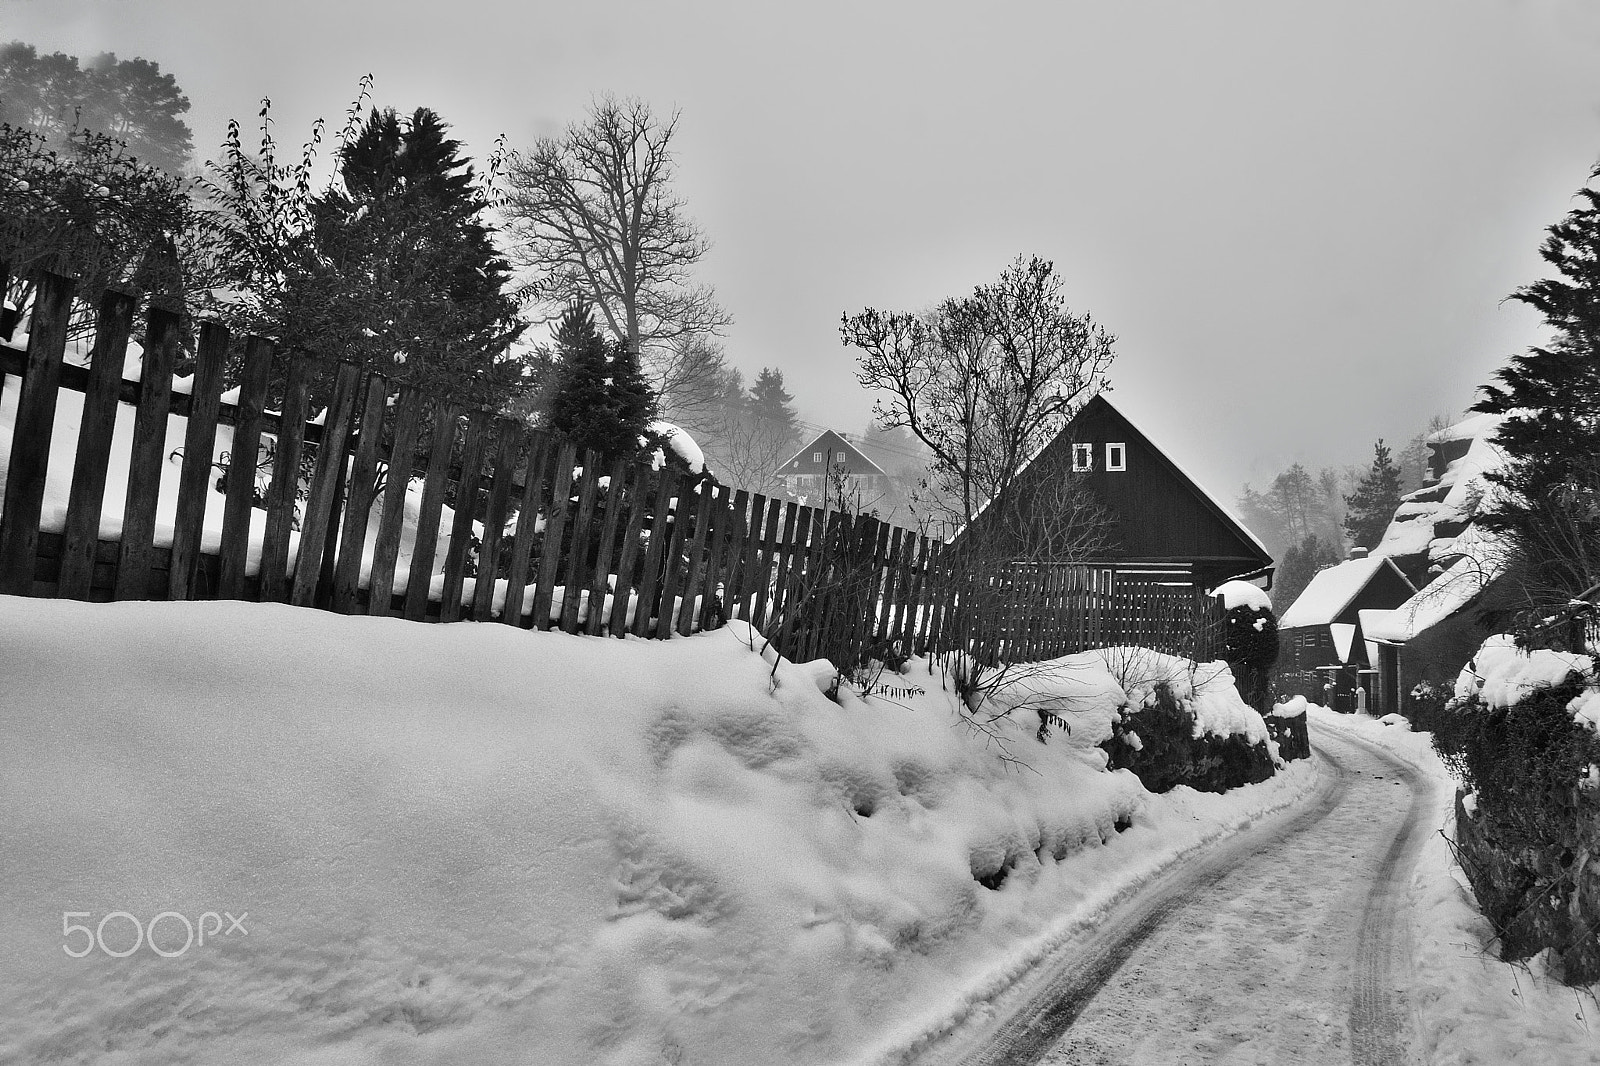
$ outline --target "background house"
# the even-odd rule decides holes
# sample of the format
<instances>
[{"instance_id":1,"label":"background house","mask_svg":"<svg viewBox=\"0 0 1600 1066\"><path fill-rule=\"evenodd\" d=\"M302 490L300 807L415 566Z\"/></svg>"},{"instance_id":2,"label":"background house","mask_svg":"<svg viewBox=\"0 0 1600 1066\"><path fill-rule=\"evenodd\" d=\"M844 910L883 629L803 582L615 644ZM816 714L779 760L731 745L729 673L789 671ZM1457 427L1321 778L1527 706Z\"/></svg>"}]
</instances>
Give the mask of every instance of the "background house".
<instances>
[{"instance_id":1,"label":"background house","mask_svg":"<svg viewBox=\"0 0 1600 1066\"><path fill-rule=\"evenodd\" d=\"M1421 682L1448 686L1489 634L1501 631L1513 611L1527 604L1518 574L1506 572L1499 539L1475 522L1490 487L1484 476L1498 468L1505 458L1492 439L1501 421L1499 415L1472 415L1428 438L1430 474L1422 487L1404 498L1375 553L1385 554L1411 575L1419 591L1391 609L1363 611L1362 630L1371 644L1377 681L1373 709L1376 713L1406 712L1409 694Z\"/></svg>"},{"instance_id":2,"label":"background house","mask_svg":"<svg viewBox=\"0 0 1600 1066\"><path fill-rule=\"evenodd\" d=\"M1341 710L1354 710L1354 686L1359 683L1367 688L1371 710L1377 687L1376 656L1362 619L1373 610L1397 608L1417 591L1391 558L1367 555L1365 549L1355 548L1350 560L1321 570L1278 619L1280 654L1274 673L1279 693L1303 695Z\"/></svg>"},{"instance_id":3,"label":"background house","mask_svg":"<svg viewBox=\"0 0 1600 1066\"><path fill-rule=\"evenodd\" d=\"M774 472L783 481L788 495L812 506L828 506L828 501L837 502L840 490L853 508L871 510L877 498L888 490L889 475L853 442L835 430L825 430L817 435Z\"/></svg>"}]
</instances>

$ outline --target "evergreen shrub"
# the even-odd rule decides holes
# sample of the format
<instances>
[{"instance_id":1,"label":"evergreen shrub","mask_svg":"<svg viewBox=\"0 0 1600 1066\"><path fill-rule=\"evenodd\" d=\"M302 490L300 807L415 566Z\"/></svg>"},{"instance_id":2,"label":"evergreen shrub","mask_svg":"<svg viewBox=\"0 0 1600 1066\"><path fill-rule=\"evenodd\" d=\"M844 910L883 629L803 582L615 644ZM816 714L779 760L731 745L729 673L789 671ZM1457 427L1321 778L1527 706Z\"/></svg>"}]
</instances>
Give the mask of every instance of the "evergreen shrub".
<instances>
[{"instance_id":1,"label":"evergreen shrub","mask_svg":"<svg viewBox=\"0 0 1600 1066\"><path fill-rule=\"evenodd\" d=\"M1274 764L1265 742L1250 743L1243 735L1194 737L1194 714L1183 707L1166 684L1158 684L1150 701L1140 708L1124 708L1113 726L1113 736L1100 745L1109 755L1109 768L1132 770L1150 792L1164 793L1180 784L1210 792L1222 792L1241 785L1263 781L1273 776Z\"/></svg>"},{"instance_id":2,"label":"evergreen shrub","mask_svg":"<svg viewBox=\"0 0 1600 1066\"><path fill-rule=\"evenodd\" d=\"M1501 958L1514 962L1550 948L1557 970L1570 985L1600 981L1600 792L1592 784L1591 767L1600 763L1600 738L1575 723L1567 705L1586 688L1587 680L1575 672L1560 684L1539 688L1511 707L1493 707L1476 698L1454 703L1450 711L1456 721L1448 731L1435 732L1435 745L1475 799L1471 809L1458 801L1457 855L1483 910L1499 937Z\"/></svg>"}]
</instances>

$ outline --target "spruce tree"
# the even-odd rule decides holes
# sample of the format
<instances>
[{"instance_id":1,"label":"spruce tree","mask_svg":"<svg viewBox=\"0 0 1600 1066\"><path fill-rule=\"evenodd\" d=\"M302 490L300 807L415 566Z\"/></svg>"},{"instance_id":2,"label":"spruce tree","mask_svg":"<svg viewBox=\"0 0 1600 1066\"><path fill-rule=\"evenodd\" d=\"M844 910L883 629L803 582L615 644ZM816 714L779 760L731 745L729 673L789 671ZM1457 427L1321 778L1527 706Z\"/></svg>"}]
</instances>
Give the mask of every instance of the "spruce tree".
<instances>
[{"instance_id":1,"label":"spruce tree","mask_svg":"<svg viewBox=\"0 0 1600 1066\"><path fill-rule=\"evenodd\" d=\"M574 440L581 449L594 449L608 465L617 458L632 458L647 444L655 444L648 428L656 415L656 397L642 374L637 357L623 343L607 341L596 328L591 307L575 304L566 310L554 334L561 375L551 403L550 427Z\"/></svg>"},{"instance_id":2,"label":"spruce tree","mask_svg":"<svg viewBox=\"0 0 1600 1066\"><path fill-rule=\"evenodd\" d=\"M1370 549L1376 547L1393 518L1401 498L1400 484L1401 472L1392 460L1390 451L1381 438L1375 443L1375 458L1369 470L1364 474L1353 493L1345 497L1347 511L1344 521L1344 527L1353 544Z\"/></svg>"},{"instance_id":3,"label":"spruce tree","mask_svg":"<svg viewBox=\"0 0 1600 1066\"><path fill-rule=\"evenodd\" d=\"M749 391L749 405L751 413L775 426L782 427L784 445L797 442L799 435L798 417L793 406L793 396L786 391L782 371L775 368L767 367L761 370Z\"/></svg>"},{"instance_id":4,"label":"spruce tree","mask_svg":"<svg viewBox=\"0 0 1600 1066\"><path fill-rule=\"evenodd\" d=\"M492 231L482 217L489 205L473 185L472 169L436 114L422 107L403 122L393 110L374 110L339 152L340 184L310 203L311 229L292 258L276 326L282 340L313 352L355 360L435 396L497 409L505 407L522 384L522 367L508 352L525 327L509 289L510 267L494 247Z\"/></svg>"},{"instance_id":5,"label":"spruce tree","mask_svg":"<svg viewBox=\"0 0 1600 1066\"><path fill-rule=\"evenodd\" d=\"M1585 590L1600 580L1600 369L1600 191L1587 186L1577 193L1581 202L1562 221L1550 226L1540 254L1558 275L1519 289L1511 297L1538 310L1553 333L1553 341L1513 357L1497 375L1500 383L1484 386L1476 411L1504 415L1495 440L1508 457L1502 469L1488 476L1501 490L1478 517L1484 525L1505 534L1523 565L1531 595L1542 607ZM1599 166L1588 175L1591 186L1600 175Z\"/></svg>"}]
</instances>

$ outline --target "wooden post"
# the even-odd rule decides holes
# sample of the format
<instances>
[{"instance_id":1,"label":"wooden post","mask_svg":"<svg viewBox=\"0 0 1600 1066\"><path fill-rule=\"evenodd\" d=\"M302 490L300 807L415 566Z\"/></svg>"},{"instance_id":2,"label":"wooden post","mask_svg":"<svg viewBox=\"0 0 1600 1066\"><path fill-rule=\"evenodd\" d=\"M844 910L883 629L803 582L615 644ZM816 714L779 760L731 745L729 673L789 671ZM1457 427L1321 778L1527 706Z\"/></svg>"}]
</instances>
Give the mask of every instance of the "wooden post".
<instances>
[{"instance_id":1,"label":"wooden post","mask_svg":"<svg viewBox=\"0 0 1600 1066\"><path fill-rule=\"evenodd\" d=\"M645 513L645 496L649 487L649 468L637 463L630 464L631 498L628 519L622 537L616 568L616 578L613 593L613 603L609 621L609 633L619 638L626 636L629 629L628 608L634 585L633 574L638 558L640 539ZM641 600L639 606L642 611L647 607Z\"/></svg>"},{"instance_id":2,"label":"wooden post","mask_svg":"<svg viewBox=\"0 0 1600 1066\"><path fill-rule=\"evenodd\" d=\"M452 403L435 406L431 447L419 507L417 535L409 568L404 607L404 618L419 621L425 619L431 596L431 588L443 502L461 409Z\"/></svg>"},{"instance_id":3,"label":"wooden post","mask_svg":"<svg viewBox=\"0 0 1600 1066\"><path fill-rule=\"evenodd\" d=\"M369 582L368 615L387 616L393 608L394 580L404 519L405 502L413 469L414 453L422 416L422 395L414 388L408 386L401 389L396 403L393 437L387 459L381 517Z\"/></svg>"},{"instance_id":4,"label":"wooden post","mask_svg":"<svg viewBox=\"0 0 1600 1066\"><path fill-rule=\"evenodd\" d=\"M757 583L749 621L765 635L769 637L767 615L772 589L775 562L783 530L781 520L784 505L782 500L774 498L767 501L767 510L761 538L758 546Z\"/></svg>"},{"instance_id":5,"label":"wooden post","mask_svg":"<svg viewBox=\"0 0 1600 1066\"><path fill-rule=\"evenodd\" d=\"M480 621L492 620L493 600L502 549L517 459L522 443L521 427L515 419L500 418L496 427L497 448L491 475L491 482L474 589L472 617Z\"/></svg>"},{"instance_id":6,"label":"wooden post","mask_svg":"<svg viewBox=\"0 0 1600 1066\"><path fill-rule=\"evenodd\" d=\"M524 484L519 506L516 527L510 550L507 577L507 593L500 621L521 627L535 529L541 510L541 500L548 499L544 492L545 469L554 455L551 435L541 431L533 431L529 436L529 449L524 470Z\"/></svg>"},{"instance_id":7,"label":"wooden post","mask_svg":"<svg viewBox=\"0 0 1600 1066\"><path fill-rule=\"evenodd\" d=\"M278 436L275 447L273 478L268 492L267 515L260 572L262 601L276 602L288 599L287 560L290 534L296 511L307 411L307 396L311 366L306 356L295 354L288 361Z\"/></svg>"},{"instance_id":8,"label":"wooden post","mask_svg":"<svg viewBox=\"0 0 1600 1066\"><path fill-rule=\"evenodd\" d=\"M692 522L687 513L689 501L685 498L687 489L691 487L686 479L679 482L679 492L674 510L673 532L663 563L661 582L661 602L654 635L658 640L671 638L678 606L677 595L681 585L680 575L684 564L683 555L685 543Z\"/></svg>"},{"instance_id":9,"label":"wooden post","mask_svg":"<svg viewBox=\"0 0 1600 1066\"><path fill-rule=\"evenodd\" d=\"M703 483L699 487L699 499L697 504L693 536L687 547L688 559L682 588L683 596L677 612L677 633L687 636L694 631L697 620L696 608L706 548L709 541L714 514L713 501L717 494L726 492L725 486L717 486L715 490Z\"/></svg>"},{"instance_id":10,"label":"wooden post","mask_svg":"<svg viewBox=\"0 0 1600 1066\"><path fill-rule=\"evenodd\" d=\"M583 470L580 482L578 507L573 524L565 576L563 601L560 613L560 626L563 632L577 633L583 617L582 595L587 585L587 550L592 533L593 514L598 490L600 457L592 449L585 449L583 457Z\"/></svg>"},{"instance_id":11,"label":"wooden post","mask_svg":"<svg viewBox=\"0 0 1600 1066\"><path fill-rule=\"evenodd\" d=\"M589 585L589 603L583 631L591 635L600 635L609 620L604 601L608 586L607 580L615 552L617 533L626 495L626 480L630 465L625 457L615 459L609 472L609 484L605 513L597 547L597 557Z\"/></svg>"},{"instance_id":12,"label":"wooden post","mask_svg":"<svg viewBox=\"0 0 1600 1066\"><path fill-rule=\"evenodd\" d=\"M190 410L186 425L184 451L178 487L167 594L168 599L179 601L194 598L205 512L213 480L214 453L224 369L231 337L227 328L219 323L206 322L201 327L195 372L192 381Z\"/></svg>"},{"instance_id":13,"label":"wooden post","mask_svg":"<svg viewBox=\"0 0 1600 1066\"><path fill-rule=\"evenodd\" d=\"M161 475L165 461L172 373L180 343L180 321L177 314L164 308L152 307L149 312L138 403L129 467L129 473L114 595L117 600L146 599L150 597L154 531Z\"/></svg>"},{"instance_id":14,"label":"wooden post","mask_svg":"<svg viewBox=\"0 0 1600 1066\"><path fill-rule=\"evenodd\" d=\"M663 468L659 472L649 539L639 585L635 616L629 628L634 635L643 637L651 635L650 619L657 592L661 585L661 566L670 538L668 531L669 520L676 524L670 513L670 503L679 478L669 469Z\"/></svg>"},{"instance_id":15,"label":"wooden post","mask_svg":"<svg viewBox=\"0 0 1600 1066\"><path fill-rule=\"evenodd\" d=\"M225 481L225 499L220 547L218 597L234 599L243 598L247 561L250 545L250 525L255 495L258 454L264 421L263 412L273 356L272 342L252 335L247 341L229 465Z\"/></svg>"},{"instance_id":16,"label":"wooden post","mask_svg":"<svg viewBox=\"0 0 1600 1066\"><path fill-rule=\"evenodd\" d=\"M28 347L28 360L19 398L0 522L0 593L29 596L33 590L35 562L59 385L75 281L47 272L39 277Z\"/></svg>"},{"instance_id":17,"label":"wooden post","mask_svg":"<svg viewBox=\"0 0 1600 1066\"><path fill-rule=\"evenodd\" d=\"M691 618L691 628L704 630L707 611L722 575L721 554L727 539L727 532L734 518L729 502L730 492L728 486L718 486L714 493L705 543L704 572L699 584L699 605ZM690 592L692 597L695 587L691 585Z\"/></svg>"},{"instance_id":18,"label":"wooden post","mask_svg":"<svg viewBox=\"0 0 1600 1066\"><path fill-rule=\"evenodd\" d=\"M81 599L90 598L104 504L105 485L126 355L136 302L131 294L107 291L100 302L73 474L63 539L58 596Z\"/></svg>"},{"instance_id":19,"label":"wooden post","mask_svg":"<svg viewBox=\"0 0 1600 1066\"><path fill-rule=\"evenodd\" d=\"M350 472L333 580L332 610L343 615L357 613L359 581L371 508L376 496L376 482L382 426L388 398L388 380L375 373L369 375L355 450Z\"/></svg>"},{"instance_id":20,"label":"wooden post","mask_svg":"<svg viewBox=\"0 0 1600 1066\"><path fill-rule=\"evenodd\" d=\"M352 363L340 363L337 368L320 440L309 497L306 502L297 553L292 590L292 603L301 606L313 606L317 595L323 555L329 530L333 528L340 501L336 496L345 464L345 451L361 369Z\"/></svg>"},{"instance_id":21,"label":"wooden post","mask_svg":"<svg viewBox=\"0 0 1600 1066\"><path fill-rule=\"evenodd\" d=\"M559 570L563 537L570 505L571 483L577 459L577 446L572 440L561 440L552 476L549 504L546 513L546 524L533 603L533 625L540 629L550 629L554 586Z\"/></svg>"},{"instance_id":22,"label":"wooden post","mask_svg":"<svg viewBox=\"0 0 1600 1066\"><path fill-rule=\"evenodd\" d=\"M454 502L454 512L449 543L446 550L439 619L442 623L461 619L465 569L480 482L484 441L488 428L488 413L475 409L470 411L463 440L460 470Z\"/></svg>"},{"instance_id":23,"label":"wooden post","mask_svg":"<svg viewBox=\"0 0 1600 1066\"><path fill-rule=\"evenodd\" d=\"M796 648L791 646L790 637L794 630L795 603L801 590L797 587L804 578L809 548L810 530L813 514L821 514L810 507L786 504L784 535L778 562L777 579L772 611L777 620L775 633L768 633L781 653L793 661L800 661Z\"/></svg>"},{"instance_id":24,"label":"wooden post","mask_svg":"<svg viewBox=\"0 0 1600 1066\"><path fill-rule=\"evenodd\" d=\"M736 607L740 598L750 544L754 539L747 516L750 510L750 492L741 488L734 492L731 507L723 533L719 526L720 545L718 558L726 557L726 563L722 565L720 580L724 587L723 600L724 619L736 617ZM718 579L714 579L706 586L715 594Z\"/></svg>"}]
</instances>

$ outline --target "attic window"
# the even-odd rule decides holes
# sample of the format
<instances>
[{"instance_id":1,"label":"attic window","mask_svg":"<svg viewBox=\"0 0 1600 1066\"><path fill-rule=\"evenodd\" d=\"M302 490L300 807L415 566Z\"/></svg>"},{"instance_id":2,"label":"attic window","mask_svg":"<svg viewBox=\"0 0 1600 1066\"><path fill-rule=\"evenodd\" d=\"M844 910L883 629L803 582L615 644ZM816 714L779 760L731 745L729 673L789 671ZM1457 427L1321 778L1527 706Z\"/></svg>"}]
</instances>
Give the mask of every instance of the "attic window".
<instances>
[{"instance_id":1,"label":"attic window","mask_svg":"<svg viewBox=\"0 0 1600 1066\"><path fill-rule=\"evenodd\" d=\"M1076 472L1092 470L1093 448L1092 444L1084 443L1073 444L1073 469Z\"/></svg>"},{"instance_id":2,"label":"attic window","mask_svg":"<svg viewBox=\"0 0 1600 1066\"><path fill-rule=\"evenodd\" d=\"M839 464L844 464L847 460L847 453L842 450L835 452L835 462Z\"/></svg>"},{"instance_id":3,"label":"attic window","mask_svg":"<svg viewBox=\"0 0 1600 1066\"><path fill-rule=\"evenodd\" d=\"M822 463L822 451L815 451L813 454L813 463Z\"/></svg>"},{"instance_id":4,"label":"attic window","mask_svg":"<svg viewBox=\"0 0 1600 1066\"><path fill-rule=\"evenodd\" d=\"M1126 447L1124 443L1107 443L1106 448L1106 470L1111 471L1126 471Z\"/></svg>"}]
</instances>

